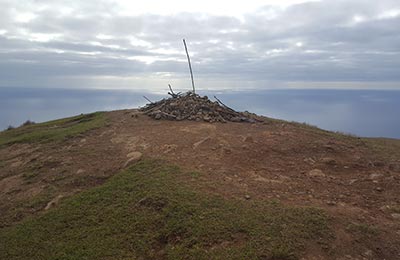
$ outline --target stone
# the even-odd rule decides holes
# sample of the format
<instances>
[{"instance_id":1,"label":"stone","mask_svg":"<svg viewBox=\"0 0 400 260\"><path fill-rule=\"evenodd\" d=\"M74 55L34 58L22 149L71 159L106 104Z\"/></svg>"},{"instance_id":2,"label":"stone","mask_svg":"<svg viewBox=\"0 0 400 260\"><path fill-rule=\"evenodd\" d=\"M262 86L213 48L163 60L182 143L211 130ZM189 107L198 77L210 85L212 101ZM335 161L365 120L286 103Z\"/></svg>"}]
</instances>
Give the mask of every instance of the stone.
<instances>
[{"instance_id":1,"label":"stone","mask_svg":"<svg viewBox=\"0 0 400 260\"><path fill-rule=\"evenodd\" d=\"M376 187L375 190L379 192L382 192L383 190L384 189L380 187Z\"/></svg>"},{"instance_id":2,"label":"stone","mask_svg":"<svg viewBox=\"0 0 400 260\"><path fill-rule=\"evenodd\" d=\"M367 250L361 254L362 256L367 257L369 258L373 256L373 251L371 250Z\"/></svg>"},{"instance_id":3,"label":"stone","mask_svg":"<svg viewBox=\"0 0 400 260\"><path fill-rule=\"evenodd\" d=\"M335 206L337 203L334 201L327 201L326 204L330 206Z\"/></svg>"},{"instance_id":4,"label":"stone","mask_svg":"<svg viewBox=\"0 0 400 260\"><path fill-rule=\"evenodd\" d=\"M383 178L383 174L373 173L374 174L370 174L368 178L370 180L376 180L381 178L382 176Z\"/></svg>"},{"instance_id":5,"label":"stone","mask_svg":"<svg viewBox=\"0 0 400 260\"><path fill-rule=\"evenodd\" d=\"M54 198L46 205L45 210L49 210L51 208L55 206L59 203L60 199L61 199L65 196L61 195L58 195L58 196Z\"/></svg>"},{"instance_id":6,"label":"stone","mask_svg":"<svg viewBox=\"0 0 400 260\"><path fill-rule=\"evenodd\" d=\"M167 144L163 145L163 153L165 154L173 152L177 149L178 145L174 144Z\"/></svg>"},{"instance_id":7,"label":"stone","mask_svg":"<svg viewBox=\"0 0 400 260\"><path fill-rule=\"evenodd\" d=\"M308 172L308 176L313 177L326 177L326 173L325 175L321 170L317 169L314 169Z\"/></svg>"},{"instance_id":8,"label":"stone","mask_svg":"<svg viewBox=\"0 0 400 260\"><path fill-rule=\"evenodd\" d=\"M400 220L400 213L392 213L391 216L393 219Z\"/></svg>"},{"instance_id":9,"label":"stone","mask_svg":"<svg viewBox=\"0 0 400 260\"><path fill-rule=\"evenodd\" d=\"M246 200L248 200L252 197L250 195L246 194L245 197Z\"/></svg>"},{"instance_id":10,"label":"stone","mask_svg":"<svg viewBox=\"0 0 400 260\"><path fill-rule=\"evenodd\" d=\"M247 143L254 143L254 141L253 137L249 136L246 136L243 141Z\"/></svg>"},{"instance_id":11,"label":"stone","mask_svg":"<svg viewBox=\"0 0 400 260\"><path fill-rule=\"evenodd\" d=\"M211 136L210 138L209 136L197 142L192 145L193 149L196 149L201 145L205 143L210 140L211 140Z\"/></svg>"},{"instance_id":12,"label":"stone","mask_svg":"<svg viewBox=\"0 0 400 260\"><path fill-rule=\"evenodd\" d=\"M306 158L303 160L305 163L314 164L315 164L315 160L309 157L310 158Z\"/></svg>"},{"instance_id":13,"label":"stone","mask_svg":"<svg viewBox=\"0 0 400 260\"><path fill-rule=\"evenodd\" d=\"M329 144L324 145L322 146L327 150L334 151L335 150L333 146Z\"/></svg>"},{"instance_id":14,"label":"stone","mask_svg":"<svg viewBox=\"0 0 400 260\"><path fill-rule=\"evenodd\" d=\"M337 163L335 159L328 157L324 157L326 158L322 158L321 161L323 163L329 165L336 165Z\"/></svg>"},{"instance_id":15,"label":"stone","mask_svg":"<svg viewBox=\"0 0 400 260\"><path fill-rule=\"evenodd\" d=\"M378 167L383 167L385 165L384 162L379 161L375 161L374 163L373 161L373 166Z\"/></svg>"},{"instance_id":16,"label":"stone","mask_svg":"<svg viewBox=\"0 0 400 260\"><path fill-rule=\"evenodd\" d=\"M86 171L82 169L78 169L76 173L79 174L81 174L85 172Z\"/></svg>"},{"instance_id":17,"label":"stone","mask_svg":"<svg viewBox=\"0 0 400 260\"><path fill-rule=\"evenodd\" d=\"M232 150L228 148L225 148L224 146L223 151L225 154L231 154L232 152Z\"/></svg>"},{"instance_id":18,"label":"stone","mask_svg":"<svg viewBox=\"0 0 400 260\"><path fill-rule=\"evenodd\" d=\"M206 97L202 97L192 92L186 92L188 93L175 94L171 94L172 98L165 99L155 102L153 102L140 109L141 112L157 120L177 120L175 121L188 120L203 121L212 123L215 122L219 122L223 123L228 121L237 122L246 122L251 123L264 121L259 119L257 115L249 113L237 112L223 104L221 101L211 101Z\"/></svg>"},{"instance_id":19,"label":"stone","mask_svg":"<svg viewBox=\"0 0 400 260\"><path fill-rule=\"evenodd\" d=\"M124 168L140 160L142 156L142 153L140 152L134 151L136 152L132 152L127 155L128 159L124 164Z\"/></svg>"}]
</instances>

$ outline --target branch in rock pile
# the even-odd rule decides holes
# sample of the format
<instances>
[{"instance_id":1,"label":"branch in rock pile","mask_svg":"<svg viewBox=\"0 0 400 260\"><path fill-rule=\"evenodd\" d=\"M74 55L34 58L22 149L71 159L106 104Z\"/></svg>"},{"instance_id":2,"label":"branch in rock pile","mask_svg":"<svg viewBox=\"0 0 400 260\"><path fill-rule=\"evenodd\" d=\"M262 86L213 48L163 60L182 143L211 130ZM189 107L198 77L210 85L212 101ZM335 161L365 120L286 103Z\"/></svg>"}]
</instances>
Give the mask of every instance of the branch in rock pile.
<instances>
[{"instance_id":1,"label":"branch in rock pile","mask_svg":"<svg viewBox=\"0 0 400 260\"><path fill-rule=\"evenodd\" d=\"M168 84L170 90L172 95L175 95L175 93L174 93L170 84Z\"/></svg>"},{"instance_id":2,"label":"branch in rock pile","mask_svg":"<svg viewBox=\"0 0 400 260\"><path fill-rule=\"evenodd\" d=\"M165 102L162 101L164 100L160 101L156 103L152 103L153 106L152 106L148 108L144 111L145 114L149 114L155 111L163 109L165 106L166 105Z\"/></svg>"},{"instance_id":3,"label":"branch in rock pile","mask_svg":"<svg viewBox=\"0 0 400 260\"><path fill-rule=\"evenodd\" d=\"M192 69L190 59L188 52L186 42L184 38L183 41L187 57L190 71L192 84L193 92L194 94L195 92L195 87L194 82Z\"/></svg>"},{"instance_id":4,"label":"branch in rock pile","mask_svg":"<svg viewBox=\"0 0 400 260\"><path fill-rule=\"evenodd\" d=\"M172 96L174 98L179 98L177 97L181 96L181 92L175 93L174 93L170 84L168 84L169 88L171 92L168 92L168 94Z\"/></svg>"},{"instance_id":5,"label":"branch in rock pile","mask_svg":"<svg viewBox=\"0 0 400 260\"><path fill-rule=\"evenodd\" d=\"M219 103L224 107L236 113L239 113L237 112L231 108L226 105L214 95L214 97L217 101Z\"/></svg>"},{"instance_id":6,"label":"branch in rock pile","mask_svg":"<svg viewBox=\"0 0 400 260\"><path fill-rule=\"evenodd\" d=\"M155 103L153 102L145 96L142 97L144 98L152 104Z\"/></svg>"},{"instance_id":7,"label":"branch in rock pile","mask_svg":"<svg viewBox=\"0 0 400 260\"><path fill-rule=\"evenodd\" d=\"M160 113L168 117L174 118L175 120L176 116L165 112L163 112L161 111Z\"/></svg>"}]
</instances>

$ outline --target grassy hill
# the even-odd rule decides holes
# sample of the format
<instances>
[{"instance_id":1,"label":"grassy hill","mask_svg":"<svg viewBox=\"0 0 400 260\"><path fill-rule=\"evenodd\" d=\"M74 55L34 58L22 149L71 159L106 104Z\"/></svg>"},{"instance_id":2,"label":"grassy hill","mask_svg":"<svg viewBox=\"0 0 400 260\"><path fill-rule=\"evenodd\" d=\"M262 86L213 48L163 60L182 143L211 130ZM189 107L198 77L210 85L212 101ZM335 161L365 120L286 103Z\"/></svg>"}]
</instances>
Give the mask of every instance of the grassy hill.
<instances>
[{"instance_id":1,"label":"grassy hill","mask_svg":"<svg viewBox=\"0 0 400 260\"><path fill-rule=\"evenodd\" d=\"M264 118L264 122L253 123L213 123L158 121L149 118L134 109L110 112L96 113L27 126L0 132L0 259L396 259L400 253L400 200L400 144L398 140L361 138L325 131L302 124Z\"/></svg>"}]
</instances>

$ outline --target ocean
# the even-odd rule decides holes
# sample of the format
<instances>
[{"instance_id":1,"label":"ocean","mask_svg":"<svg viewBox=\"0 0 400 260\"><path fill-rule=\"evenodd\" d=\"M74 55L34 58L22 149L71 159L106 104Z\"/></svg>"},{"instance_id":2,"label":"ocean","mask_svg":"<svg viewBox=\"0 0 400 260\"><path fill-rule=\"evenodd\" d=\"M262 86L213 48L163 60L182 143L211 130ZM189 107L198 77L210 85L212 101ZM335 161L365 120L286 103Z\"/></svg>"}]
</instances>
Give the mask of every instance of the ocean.
<instances>
[{"instance_id":1,"label":"ocean","mask_svg":"<svg viewBox=\"0 0 400 260\"><path fill-rule=\"evenodd\" d=\"M329 90L307 89L280 89L237 92L207 92L199 91L199 95L208 95L210 99L215 95L230 107L240 111L247 111L270 117L299 122L304 122L327 130L338 131L364 137L377 137L400 138L400 91L392 90ZM39 122L90 112L134 108L145 105L147 101L142 97L145 95L152 100L157 100L169 96L151 93L126 90L118 90L39 88L11 88L1 87L0 92L0 129L6 129L9 125L17 126L28 120Z\"/></svg>"}]
</instances>

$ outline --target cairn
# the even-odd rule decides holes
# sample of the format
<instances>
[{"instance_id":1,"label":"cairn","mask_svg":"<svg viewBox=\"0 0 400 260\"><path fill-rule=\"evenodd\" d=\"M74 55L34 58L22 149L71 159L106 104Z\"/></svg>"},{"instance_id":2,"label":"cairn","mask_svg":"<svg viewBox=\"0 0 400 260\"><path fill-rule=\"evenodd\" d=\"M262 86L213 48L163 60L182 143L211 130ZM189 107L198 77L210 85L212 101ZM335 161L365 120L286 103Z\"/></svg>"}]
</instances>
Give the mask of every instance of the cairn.
<instances>
[{"instance_id":1,"label":"cairn","mask_svg":"<svg viewBox=\"0 0 400 260\"><path fill-rule=\"evenodd\" d=\"M143 113L157 120L174 120L179 121L186 120L212 122L246 122L253 123L263 121L258 119L256 115L248 112L238 112L230 108L224 104L215 96L216 101L209 100L207 96L201 96L192 92L188 92L184 94L179 93L177 94L174 93L170 87L172 93L168 93L172 97L167 99L163 99L157 102L152 102L140 109Z\"/></svg>"},{"instance_id":2,"label":"cairn","mask_svg":"<svg viewBox=\"0 0 400 260\"><path fill-rule=\"evenodd\" d=\"M238 112L230 108L224 104L215 96L216 101L209 100L207 96L202 97L196 93L190 58L185 39L183 39L186 55L188 60L188 64L191 77L192 86L193 90L183 94L180 92L175 94L170 84L168 84L170 91L168 94L172 97L167 99L163 99L157 102L153 102L144 96L145 99L151 103L140 109L143 113L157 120L165 119L166 120L174 120L179 121L186 120L212 122L247 122L251 123L260 122L264 121L256 115L248 112Z\"/></svg>"}]
</instances>

